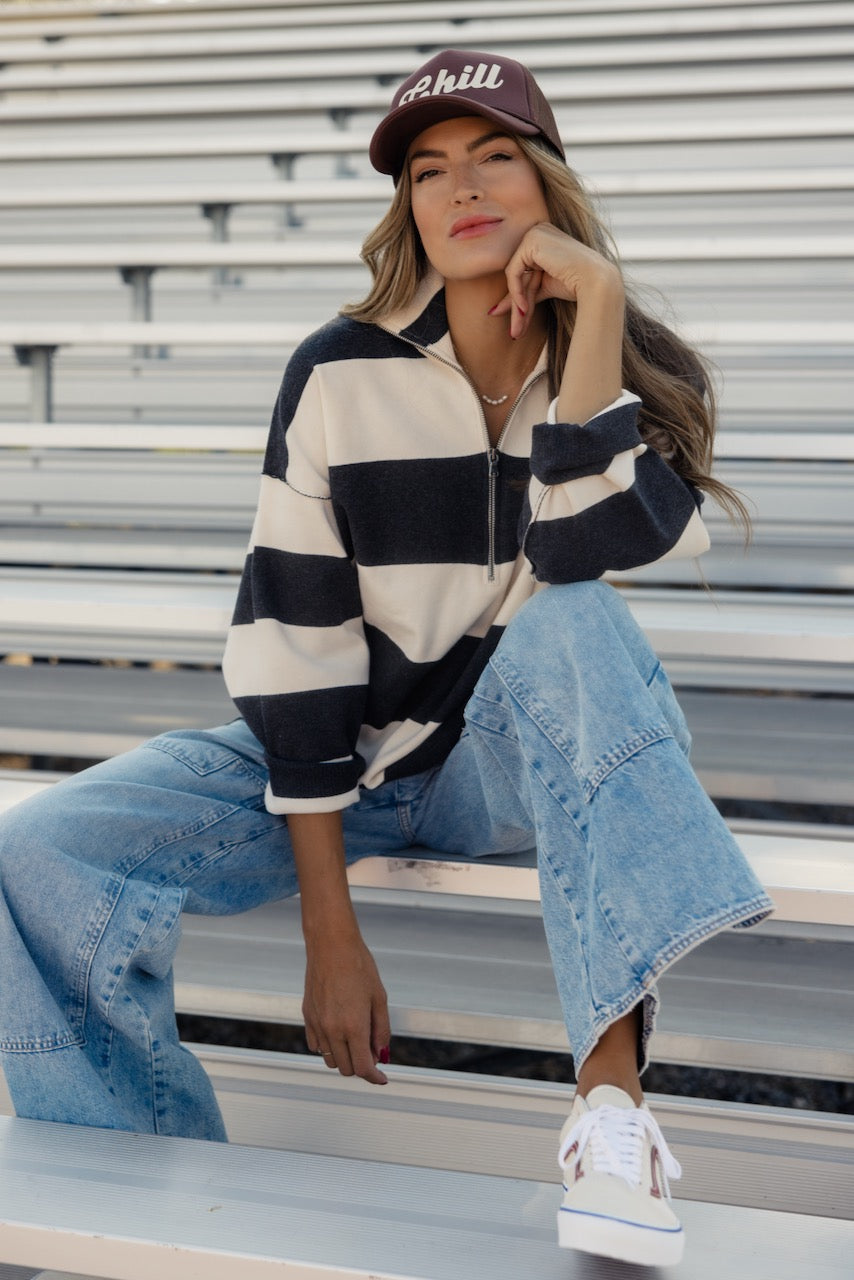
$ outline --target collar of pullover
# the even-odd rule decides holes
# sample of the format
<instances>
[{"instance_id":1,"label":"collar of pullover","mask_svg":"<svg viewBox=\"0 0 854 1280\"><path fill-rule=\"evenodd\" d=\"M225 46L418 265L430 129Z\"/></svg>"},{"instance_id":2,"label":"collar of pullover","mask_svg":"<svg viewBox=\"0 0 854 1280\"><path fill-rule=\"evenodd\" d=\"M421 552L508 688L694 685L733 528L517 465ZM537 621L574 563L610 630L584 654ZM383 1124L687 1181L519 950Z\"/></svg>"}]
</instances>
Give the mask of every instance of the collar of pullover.
<instances>
[{"instance_id":1,"label":"collar of pullover","mask_svg":"<svg viewBox=\"0 0 854 1280\"><path fill-rule=\"evenodd\" d=\"M431 270L420 283L414 296L408 304L397 311L388 313L381 322L381 327L461 368L449 333L445 301L444 281L439 274ZM545 370L548 346L544 345L532 375Z\"/></svg>"}]
</instances>

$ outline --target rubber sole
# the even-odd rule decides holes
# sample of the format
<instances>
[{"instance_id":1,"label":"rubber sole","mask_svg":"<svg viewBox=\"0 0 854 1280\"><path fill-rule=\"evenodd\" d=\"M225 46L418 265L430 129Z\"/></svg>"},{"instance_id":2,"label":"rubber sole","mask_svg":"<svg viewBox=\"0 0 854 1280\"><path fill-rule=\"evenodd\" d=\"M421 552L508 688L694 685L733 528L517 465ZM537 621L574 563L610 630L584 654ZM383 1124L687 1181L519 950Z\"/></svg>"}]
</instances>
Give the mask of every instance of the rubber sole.
<instances>
[{"instance_id":1,"label":"rubber sole","mask_svg":"<svg viewBox=\"0 0 854 1280\"><path fill-rule=\"evenodd\" d=\"M683 1256L685 1235L681 1228L672 1231L643 1227L614 1219L562 1209L558 1211L558 1237L560 1247L574 1249L641 1265L664 1266L677 1264Z\"/></svg>"}]
</instances>

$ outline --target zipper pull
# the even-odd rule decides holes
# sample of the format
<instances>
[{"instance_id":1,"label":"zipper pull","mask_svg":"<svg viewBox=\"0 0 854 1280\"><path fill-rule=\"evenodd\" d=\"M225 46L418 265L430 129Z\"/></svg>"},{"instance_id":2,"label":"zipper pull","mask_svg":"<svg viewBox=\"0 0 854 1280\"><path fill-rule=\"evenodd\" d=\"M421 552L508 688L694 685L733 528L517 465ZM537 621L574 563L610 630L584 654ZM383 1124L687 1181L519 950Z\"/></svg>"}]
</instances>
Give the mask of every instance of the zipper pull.
<instances>
[{"instance_id":1,"label":"zipper pull","mask_svg":"<svg viewBox=\"0 0 854 1280\"><path fill-rule=\"evenodd\" d=\"M497 448L490 448L488 452L489 468L489 473L490 478L497 476L499 469L499 454Z\"/></svg>"}]
</instances>

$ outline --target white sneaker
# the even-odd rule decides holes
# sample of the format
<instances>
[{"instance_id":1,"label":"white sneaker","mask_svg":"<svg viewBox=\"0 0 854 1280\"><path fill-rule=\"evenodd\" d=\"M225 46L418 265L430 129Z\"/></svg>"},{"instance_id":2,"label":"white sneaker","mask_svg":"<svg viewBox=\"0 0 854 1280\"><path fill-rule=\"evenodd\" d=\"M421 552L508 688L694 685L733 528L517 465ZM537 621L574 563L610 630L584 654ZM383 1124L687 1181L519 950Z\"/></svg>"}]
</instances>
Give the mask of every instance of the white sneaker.
<instances>
[{"instance_id":1,"label":"white sneaker","mask_svg":"<svg viewBox=\"0 0 854 1280\"><path fill-rule=\"evenodd\" d=\"M558 1160L564 1171L564 1198L558 1214L559 1245L645 1265L669 1265L681 1261L685 1234L671 1206L668 1177L679 1178L682 1170L669 1151L657 1123L645 1103L639 1109L629 1095L615 1086L603 1085L592 1089L586 1098L576 1097L572 1110L563 1128Z\"/></svg>"}]
</instances>

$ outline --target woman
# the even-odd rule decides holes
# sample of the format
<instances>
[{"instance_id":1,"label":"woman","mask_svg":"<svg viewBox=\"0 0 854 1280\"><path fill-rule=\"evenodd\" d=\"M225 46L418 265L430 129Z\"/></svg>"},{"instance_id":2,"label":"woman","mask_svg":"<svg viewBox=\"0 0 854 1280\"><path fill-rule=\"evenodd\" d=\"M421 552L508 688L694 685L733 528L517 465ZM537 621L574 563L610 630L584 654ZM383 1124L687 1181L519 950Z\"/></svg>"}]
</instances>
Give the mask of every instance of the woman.
<instances>
[{"instance_id":1,"label":"woman","mask_svg":"<svg viewBox=\"0 0 854 1280\"><path fill-rule=\"evenodd\" d=\"M688 765L685 723L658 661L603 572L705 550L699 489L732 498L709 474L711 425L698 358L626 300L621 274L565 156L550 108L526 68L506 57L446 50L402 84L371 145L373 164L396 178L395 200L364 250L375 277L369 297L307 340L290 361L274 411L258 510L223 667L242 719L208 732L174 732L84 773L10 813L2 830L4 982L0 1026L5 1073L20 1115L222 1140L224 1127L204 1072L178 1042L169 986L180 911L231 913L299 891L307 957L304 1009L308 1045L332 1068L382 1086L391 1037L385 992L352 910L344 869L354 858L421 845L471 858L537 846L544 921L577 1072L577 1094L558 1146L567 1181L559 1219L559 1244L646 1263L677 1261L683 1233L669 1203L666 1178L679 1170L642 1098L640 1080L657 1009L656 978L675 958L724 927L754 925L772 906ZM61 927L43 890L64 903Z\"/></svg>"}]
</instances>

